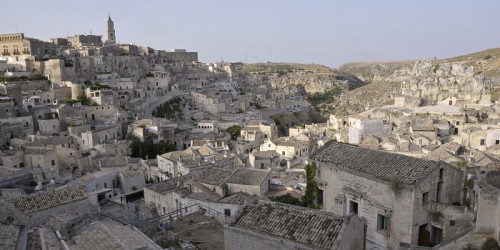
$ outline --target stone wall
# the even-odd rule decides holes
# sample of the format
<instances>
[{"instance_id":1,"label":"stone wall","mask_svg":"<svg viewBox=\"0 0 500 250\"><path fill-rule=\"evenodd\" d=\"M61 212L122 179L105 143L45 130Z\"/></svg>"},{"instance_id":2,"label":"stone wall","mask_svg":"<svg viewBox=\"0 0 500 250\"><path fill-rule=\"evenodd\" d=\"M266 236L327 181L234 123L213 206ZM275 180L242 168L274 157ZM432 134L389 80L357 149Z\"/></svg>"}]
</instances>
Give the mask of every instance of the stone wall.
<instances>
[{"instance_id":1,"label":"stone wall","mask_svg":"<svg viewBox=\"0 0 500 250\"><path fill-rule=\"evenodd\" d=\"M337 215L347 215L350 211L350 201L358 202L358 215L367 219L367 248L376 247L380 249L395 248L400 242L404 242L416 245L418 241L419 225L430 224L429 207L429 202L436 201L437 189L439 178L439 168L437 168L415 186L408 186L400 184L399 188L395 188L395 183L381 180L344 168L325 165L325 163L317 162L318 166L317 178L323 191L323 208ZM459 201L462 179L462 175L460 171L446 164L444 168L442 190L440 194L440 202L448 204ZM388 231L378 230L377 221L379 214L389 218L389 224ZM428 202L423 202L422 198L424 192L428 192Z\"/></svg>"}]
</instances>

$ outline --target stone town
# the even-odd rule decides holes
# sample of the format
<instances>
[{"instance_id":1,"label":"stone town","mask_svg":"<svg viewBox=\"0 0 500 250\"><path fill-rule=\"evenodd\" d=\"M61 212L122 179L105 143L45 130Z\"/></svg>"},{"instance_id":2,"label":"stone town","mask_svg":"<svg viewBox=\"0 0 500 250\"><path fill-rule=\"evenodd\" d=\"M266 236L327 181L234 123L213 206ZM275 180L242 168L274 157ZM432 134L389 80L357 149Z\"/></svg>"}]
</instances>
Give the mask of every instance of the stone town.
<instances>
[{"instance_id":1,"label":"stone town","mask_svg":"<svg viewBox=\"0 0 500 250\"><path fill-rule=\"evenodd\" d=\"M475 72L473 67L456 63L440 64L438 68L429 60L415 63L414 67L396 72L392 80L401 82L391 105L368 108L363 112L346 116L331 115L322 123L296 124L269 118L276 114L288 113L296 116L315 110L304 94L291 88L279 89L246 70L243 63L218 62L205 64L198 61L198 53L180 49L168 51L132 44L118 44L113 20L108 16L106 41L99 35L77 35L43 41L27 37L22 33L0 35L0 146L0 249L372 249L455 249L471 244L475 246L500 239L500 133L497 102L492 102L491 90L492 80Z\"/></svg>"}]
</instances>

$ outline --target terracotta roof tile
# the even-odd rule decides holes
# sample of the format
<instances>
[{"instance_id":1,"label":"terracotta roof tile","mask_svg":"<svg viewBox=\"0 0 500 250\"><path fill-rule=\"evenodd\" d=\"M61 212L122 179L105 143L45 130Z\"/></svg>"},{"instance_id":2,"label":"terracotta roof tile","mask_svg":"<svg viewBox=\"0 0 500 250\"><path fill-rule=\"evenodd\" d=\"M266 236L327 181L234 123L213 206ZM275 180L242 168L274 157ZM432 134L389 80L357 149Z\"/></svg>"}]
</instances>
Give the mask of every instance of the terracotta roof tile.
<instances>
[{"instance_id":1,"label":"terracotta roof tile","mask_svg":"<svg viewBox=\"0 0 500 250\"><path fill-rule=\"evenodd\" d=\"M25 196L20 197L14 200L14 204L16 208L20 209L23 213L29 213L52 207L60 205L78 200L84 199L88 197L87 193L84 187L77 188L69 188L58 190L45 192L41 192Z\"/></svg>"},{"instance_id":2,"label":"terracotta roof tile","mask_svg":"<svg viewBox=\"0 0 500 250\"><path fill-rule=\"evenodd\" d=\"M335 242L339 238L347 218L337 216L327 212L279 203L260 200L246 207L241 216L234 225L295 241L304 244L311 245L317 248L332 248Z\"/></svg>"},{"instance_id":3,"label":"terracotta roof tile","mask_svg":"<svg viewBox=\"0 0 500 250\"><path fill-rule=\"evenodd\" d=\"M350 145L336 142L330 142L325 145L311 158L315 161L334 164L340 167L350 169L362 173L367 174L380 179L389 181L394 180L398 180L405 184L413 184L425 176L435 168L439 167L438 163L434 161L421 159L398 154L390 153L381 151L365 149Z\"/></svg>"}]
</instances>

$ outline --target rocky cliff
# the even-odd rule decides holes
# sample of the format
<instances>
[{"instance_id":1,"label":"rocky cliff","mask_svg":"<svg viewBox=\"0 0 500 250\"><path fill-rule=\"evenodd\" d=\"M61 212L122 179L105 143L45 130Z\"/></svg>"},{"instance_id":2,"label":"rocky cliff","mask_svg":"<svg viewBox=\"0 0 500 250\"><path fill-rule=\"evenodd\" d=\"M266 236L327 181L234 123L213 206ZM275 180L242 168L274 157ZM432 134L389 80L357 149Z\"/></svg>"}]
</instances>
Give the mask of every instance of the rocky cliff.
<instances>
[{"instance_id":1,"label":"rocky cliff","mask_svg":"<svg viewBox=\"0 0 500 250\"><path fill-rule=\"evenodd\" d=\"M259 64L251 64L245 65L245 70L249 73L259 82L270 84L274 89L283 89L287 88L291 85L298 85L302 86L308 94L320 92L324 92L335 87L340 86L347 89L353 89L365 84L366 83L353 75L329 68L325 66L317 65L294 64L276 63L263 63Z\"/></svg>"},{"instance_id":2,"label":"rocky cliff","mask_svg":"<svg viewBox=\"0 0 500 250\"><path fill-rule=\"evenodd\" d=\"M404 95L414 98L421 99L423 104L433 104L453 98L457 104L476 103L482 101L489 101L490 95L492 101L496 101L500 95L500 49L490 49L483 51L463 56L445 59L432 59L416 61L407 61L380 63L351 63L340 66L338 71L355 76L369 84L354 90L345 92L338 98L331 103L320 105L324 113L348 114L357 113L372 107L393 103L396 96Z\"/></svg>"}]
</instances>

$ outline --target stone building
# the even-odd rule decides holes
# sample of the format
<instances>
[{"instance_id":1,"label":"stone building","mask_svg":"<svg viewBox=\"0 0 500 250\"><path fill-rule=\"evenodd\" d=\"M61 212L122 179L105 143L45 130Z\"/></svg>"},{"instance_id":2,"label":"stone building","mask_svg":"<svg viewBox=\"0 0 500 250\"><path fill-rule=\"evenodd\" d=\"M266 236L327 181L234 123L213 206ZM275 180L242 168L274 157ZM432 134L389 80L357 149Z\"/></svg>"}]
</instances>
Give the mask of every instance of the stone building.
<instances>
[{"instance_id":1,"label":"stone building","mask_svg":"<svg viewBox=\"0 0 500 250\"><path fill-rule=\"evenodd\" d=\"M13 99L15 98L2 96L1 98L0 96L0 119L7 118L11 118L16 117L15 100Z\"/></svg>"},{"instance_id":2,"label":"stone building","mask_svg":"<svg viewBox=\"0 0 500 250\"><path fill-rule=\"evenodd\" d=\"M348 121L349 127L349 143L354 144L361 144L363 140L367 137L371 136L382 137L386 135L390 132L390 126L386 126L382 120L378 119L371 119L367 117L357 115L349 117Z\"/></svg>"},{"instance_id":3,"label":"stone building","mask_svg":"<svg viewBox=\"0 0 500 250\"><path fill-rule=\"evenodd\" d=\"M275 124L271 124L260 120L250 120L245 124L245 128L257 128L264 134L264 138L269 139L273 139L277 138L278 134L278 128Z\"/></svg>"},{"instance_id":4,"label":"stone building","mask_svg":"<svg viewBox=\"0 0 500 250\"><path fill-rule=\"evenodd\" d=\"M163 50L158 51L158 55L159 55L163 62L170 63L189 62L193 62L198 61L198 53L196 52L188 52L184 49L174 49L170 51L161 51Z\"/></svg>"},{"instance_id":5,"label":"stone building","mask_svg":"<svg viewBox=\"0 0 500 250\"><path fill-rule=\"evenodd\" d=\"M234 194L239 192L251 195L256 195L258 196L266 194L270 190L271 171L267 170L254 169L244 168L239 168L231 174L229 178L225 182L229 194Z\"/></svg>"},{"instance_id":6,"label":"stone building","mask_svg":"<svg viewBox=\"0 0 500 250\"><path fill-rule=\"evenodd\" d=\"M367 249L365 246L365 220L358 217L352 214L349 216L338 216L327 212L280 203L271 202L260 200L248 205L234 223L229 225L224 228L224 235L225 249L231 250L236 249L314 249L357 249L362 250Z\"/></svg>"},{"instance_id":7,"label":"stone building","mask_svg":"<svg viewBox=\"0 0 500 250\"><path fill-rule=\"evenodd\" d=\"M32 170L34 178L36 182L47 182L55 178L57 181L60 178L59 173L60 167L55 148L30 148L25 148L24 155L24 164L28 169Z\"/></svg>"},{"instance_id":8,"label":"stone building","mask_svg":"<svg viewBox=\"0 0 500 250\"><path fill-rule=\"evenodd\" d=\"M68 249L139 249L160 250L163 249L159 246L151 239L135 227L128 225L124 225L114 220L107 219L100 221L94 222L82 229L80 235L67 242Z\"/></svg>"},{"instance_id":9,"label":"stone building","mask_svg":"<svg viewBox=\"0 0 500 250\"><path fill-rule=\"evenodd\" d=\"M225 111L225 103L220 100L219 97L213 94L206 93L206 94L193 91L191 91L192 103L193 107L202 111L212 114L217 114L221 112Z\"/></svg>"},{"instance_id":10,"label":"stone building","mask_svg":"<svg viewBox=\"0 0 500 250\"><path fill-rule=\"evenodd\" d=\"M294 138L286 137L285 138L281 138L273 140L265 140L260 146L260 151L268 151L270 150L278 152L281 156L281 158L288 160L294 159L300 157L309 155L309 143L305 143L301 141Z\"/></svg>"},{"instance_id":11,"label":"stone building","mask_svg":"<svg viewBox=\"0 0 500 250\"><path fill-rule=\"evenodd\" d=\"M47 54L58 54L55 50L55 45L50 43L44 42L36 39L24 37L24 33L16 33L14 34L4 34L0 35L0 51L2 56L9 56L15 58L26 58L26 56L35 56L42 57Z\"/></svg>"},{"instance_id":12,"label":"stone building","mask_svg":"<svg viewBox=\"0 0 500 250\"><path fill-rule=\"evenodd\" d=\"M355 213L367 220L367 249L397 249L401 242L412 245L427 246L435 245L443 240L443 229L431 224L431 204L444 204L451 205L460 203L463 180L463 173L458 169L446 163L419 159L402 155L360 148L342 143L329 142L310 158L317 163L317 170L315 178L319 188L319 200L324 210L333 212L338 215L347 215Z\"/></svg>"},{"instance_id":13,"label":"stone building","mask_svg":"<svg viewBox=\"0 0 500 250\"><path fill-rule=\"evenodd\" d=\"M46 220L49 215L60 214L66 213L75 216L90 213L91 207L87 192L86 192L85 188L67 188L65 189L57 190L53 191L41 192L15 198L9 206L11 206L15 216L22 224L30 226L36 225Z\"/></svg>"},{"instance_id":14,"label":"stone building","mask_svg":"<svg viewBox=\"0 0 500 250\"><path fill-rule=\"evenodd\" d=\"M249 154L248 165L253 168L262 169L277 169L279 166L280 160L280 156L277 152L273 150L268 150L270 151L258 151L252 152Z\"/></svg>"},{"instance_id":15,"label":"stone building","mask_svg":"<svg viewBox=\"0 0 500 250\"><path fill-rule=\"evenodd\" d=\"M82 150L86 150L94 148L99 144L101 144L114 141L120 138L120 131L118 126L104 126L106 127L96 128L96 129L84 132L81 133L81 138L78 138L80 145Z\"/></svg>"},{"instance_id":16,"label":"stone building","mask_svg":"<svg viewBox=\"0 0 500 250\"><path fill-rule=\"evenodd\" d=\"M491 235L497 242L500 238L500 218L499 214L500 210L499 202L500 198L500 171L492 171L480 177L474 186L475 197L472 197L472 204L477 214L476 225L476 231Z\"/></svg>"},{"instance_id":17,"label":"stone building","mask_svg":"<svg viewBox=\"0 0 500 250\"><path fill-rule=\"evenodd\" d=\"M71 47L76 48L80 48L86 46L92 46L101 47L102 45L102 39L100 35L74 35L76 36L67 37L67 39Z\"/></svg>"}]
</instances>

